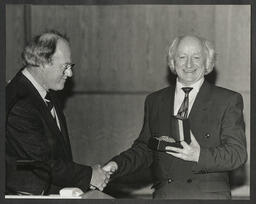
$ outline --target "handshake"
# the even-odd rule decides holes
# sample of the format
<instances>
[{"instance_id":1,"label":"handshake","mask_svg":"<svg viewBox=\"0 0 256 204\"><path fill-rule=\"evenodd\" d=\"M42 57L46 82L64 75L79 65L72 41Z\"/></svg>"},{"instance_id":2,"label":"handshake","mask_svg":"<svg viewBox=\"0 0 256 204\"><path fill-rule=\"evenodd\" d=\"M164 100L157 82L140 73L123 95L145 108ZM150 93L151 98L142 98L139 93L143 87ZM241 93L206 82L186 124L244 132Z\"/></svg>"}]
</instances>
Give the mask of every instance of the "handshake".
<instances>
[{"instance_id":1,"label":"handshake","mask_svg":"<svg viewBox=\"0 0 256 204\"><path fill-rule=\"evenodd\" d=\"M118 168L118 166L116 162L112 161L109 161L105 166L101 167L100 165L96 165L92 167L92 175L90 184L90 188L94 190L97 189L101 191L106 187L109 181L111 174L113 174Z\"/></svg>"}]
</instances>

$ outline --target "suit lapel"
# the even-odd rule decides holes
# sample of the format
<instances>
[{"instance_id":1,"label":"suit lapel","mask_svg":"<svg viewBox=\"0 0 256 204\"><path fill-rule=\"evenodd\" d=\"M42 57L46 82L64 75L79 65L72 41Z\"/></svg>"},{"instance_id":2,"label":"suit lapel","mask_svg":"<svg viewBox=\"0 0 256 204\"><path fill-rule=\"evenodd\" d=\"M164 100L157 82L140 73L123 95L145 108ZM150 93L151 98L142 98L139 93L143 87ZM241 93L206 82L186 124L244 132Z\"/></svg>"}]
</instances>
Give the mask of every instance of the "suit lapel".
<instances>
[{"instance_id":1,"label":"suit lapel","mask_svg":"<svg viewBox=\"0 0 256 204\"><path fill-rule=\"evenodd\" d=\"M65 143L64 137L58 127L55 121L47 107L44 101L38 92L29 80L22 74L21 75L21 83L24 84L20 87L24 87L23 90L25 95L28 95L32 100L31 99L32 102L41 114L49 128L53 134L51 135L57 139L61 142L59 143L64 145L64 149L68 151L68 154L66 155L70 155L70 146ZM63 120L59 119L61 124L62 124L63 127L62 121ZM60 111L58 109L58 111L60 115Z\"/></svg>"},{"instance_id":2,"label":"suit lapel","mask_svg":"<svg viewBox=\"0 0 256 204\"><path fill-rule=\"evenodd\" d=\"M69 151L70 155L72 155L71 146L70 147L70 142L67 129L65 117L62 111L58 102L57 101L55 94L52 94L53 98L52 96L54 106L59 120L61 131L62 137L63 135L62 139L63 138L66 145L67 150ZM59 131L59 128L58 129Z\"/></svg>"},{"instance_id":3,"label":"suit lapel","mask_svg":"<svg viewBox=\"0 0 256 204\"><path fill-rule=\"evenodd\" d=\"M171 135L171 118L173 114L174 96L175 87L171 86L163 93L162 97L161 102L159 105L159 136L164 136L162 135L169 136Z\"/></svg>"},{"instance_id":4,"label":"suit lapel","mask_svg":"<svg viewBox=\"0 0 256 204\"><path fill-rule=\"evenodd\" d=\"M199 143L204 135L202 126L203 127L206 121L208 121L209 113L210 115L211 99L210 101L211 95L211 85L207 82L205 81L199 91L192 108L189 116L190 126L192 132L196 138Z\"/></svg>"},{"instance_id":5,"label":"suit lapel","mask_svg":"<svg viewBox=\"0 0 256 204\"><path fill-rule=\"evenodd\" d=\"M211 92L211 85L205 80L200 89L198 93L192 108L190 113L189 118L193 121L198 115L199 114L203 111L203 112L207 110L209 106L209 100Z\"/></svg>"}]
</instances>

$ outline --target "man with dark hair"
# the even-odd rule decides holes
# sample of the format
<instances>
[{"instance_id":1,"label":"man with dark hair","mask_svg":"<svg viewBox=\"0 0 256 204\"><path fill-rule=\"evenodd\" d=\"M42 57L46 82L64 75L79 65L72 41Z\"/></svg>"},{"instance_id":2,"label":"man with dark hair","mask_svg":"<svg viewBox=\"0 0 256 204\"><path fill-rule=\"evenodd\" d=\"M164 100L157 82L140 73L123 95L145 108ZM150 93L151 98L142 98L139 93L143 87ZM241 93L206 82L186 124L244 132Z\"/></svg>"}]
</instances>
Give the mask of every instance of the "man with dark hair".
<instances>
[{"instance_id":1,"label":"man with dark hair","mask_svg":"<svg viewBox=\"0 0 256 204\"><path fill-rule=\"evenodd\" d=\"M56 95L55 91L62 90L67 79L73 75L72 71L71 54L69 40L61 34L55 31L50 31L35 37L25 48L22 55L24 63L24 66L8 84L6 88L6 194L57 194L61 188L68 187L78 187L84 191L87 191L91 187L101 190L106 186L109 178L109 174L105 172L97 165L92 167L78 164L73 162L71 148L65 118Z\"/></svg>"},{"instance_id":2,"label":"man with dark hair","mask_svg":"<svg viewBox=\"0 0 256 204\"><path fill-rule=\"evenodd\" d=\"M157 199L230 199L231 195L229 181L229 172L241 166L246 162L247 156L243 114L243 101L240 94L223 88L212 85L205 80L204 76L213 70L215 58L215 52L210 42L202 38L195 36L183 36L175 38L170 47L168 55L169 61L169 66L172 72L177 75L176 86L172 86L162 89L147 96L145 103L144 123L140 134L130 149L111 159L103 168L111 173L114 173L113 178L122 176L133 172L141 168L152 165L155 182L153 188L155 189L153 197ZM189 121L191 130L191 142L187 142L178 137L176 129L172 127L173 116L185 119ZM161 151L156 151L151 149L150 142L153 137L160 139L169 137L169 141L180 139L181 148L170 145ZM178 122L178 129L182 131L182 124Z\"/></svg>"}]
</instances>

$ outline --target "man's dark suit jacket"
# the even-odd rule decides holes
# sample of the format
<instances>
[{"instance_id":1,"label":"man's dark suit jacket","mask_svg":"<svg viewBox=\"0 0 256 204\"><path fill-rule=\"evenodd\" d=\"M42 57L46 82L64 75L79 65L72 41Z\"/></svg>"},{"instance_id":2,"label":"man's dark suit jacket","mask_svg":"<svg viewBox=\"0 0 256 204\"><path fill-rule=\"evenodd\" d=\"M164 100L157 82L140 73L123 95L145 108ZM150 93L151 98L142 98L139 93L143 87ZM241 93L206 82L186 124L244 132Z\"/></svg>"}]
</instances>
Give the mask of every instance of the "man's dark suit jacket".
<instances>
[{"instance_id":1,"label":"man's dark suit jacket","mask_svg":"<svg viewBox=\"0 0 256 204\"><path fill-rule=\"evenodd\" d=\"M155 182L154 186L155 190L154 197L159 198L218 198L218 193L226 192L225 196L230 196L230 189L228 172L237 168L244 164L247 158L246 143L243 114L243 101L241 95L232 91L212 85L205 81L200 89L192 108L189 116L189 120L192 132L201 147L199 160L198 163L181 160L163 152L151 151L148 147L149 139L154 136L161 136L165 135L174 136L175 134L171 128L171 117L173 114L174 97L175 87L171 86L153 93L147 96L145 102L144 124L139 136L135 141L131 148L112 159L118 163L118 170L114 177L117 177L131 173L143 167L148 167L152 165ZM167 192L160 192L169 179L168 191L167 195L159 195Z\"/></svg>"},{"instance_id":2,"label":"man's dark suit jacket","mask_svg":"<svg viewBox=\"0 0 256 204\"><path fill-rule=\"evenodd\" d=\"M18 191L27 192L34 194L49 193L58 193L58 190L64 187L78 187L85 191L88 189L90 183L92 171L91 167L77 164L73 162L68 133L64 114L61 109L55 94L53 91L51 93L60 124L61 132L59 129L44 101L38 92L29 80L20 72L19 72L6 87L6 194L11 194ZM16 160L33 160L40 163L44 167L37 168L33 165L16 166Z\"/></svg>"}]
</instances>

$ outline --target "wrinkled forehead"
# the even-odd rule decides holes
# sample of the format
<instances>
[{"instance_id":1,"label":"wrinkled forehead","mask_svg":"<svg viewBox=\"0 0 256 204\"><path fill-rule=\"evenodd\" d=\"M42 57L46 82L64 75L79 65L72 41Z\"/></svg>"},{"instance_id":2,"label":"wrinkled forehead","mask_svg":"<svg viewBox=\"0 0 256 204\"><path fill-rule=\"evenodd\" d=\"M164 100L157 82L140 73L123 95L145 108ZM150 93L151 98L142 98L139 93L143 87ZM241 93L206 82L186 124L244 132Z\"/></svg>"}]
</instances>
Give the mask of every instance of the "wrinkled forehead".
<instances>
[{"instance_id":1,"label":"wrinkled forehead","mask_svg":"<svg viewBox=\"0 0 256 204\"><path fill-rule=\"evenodd\" d=\"M177 49L177 53L184 53L182 52L188 53L186 52L191 53L201 53L203 50L203 48L201 40L199 38L192 36L189 36L182 38L179 43Z\"/></svg>"}]
</instances>

